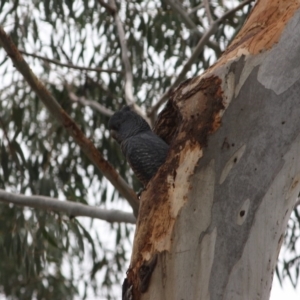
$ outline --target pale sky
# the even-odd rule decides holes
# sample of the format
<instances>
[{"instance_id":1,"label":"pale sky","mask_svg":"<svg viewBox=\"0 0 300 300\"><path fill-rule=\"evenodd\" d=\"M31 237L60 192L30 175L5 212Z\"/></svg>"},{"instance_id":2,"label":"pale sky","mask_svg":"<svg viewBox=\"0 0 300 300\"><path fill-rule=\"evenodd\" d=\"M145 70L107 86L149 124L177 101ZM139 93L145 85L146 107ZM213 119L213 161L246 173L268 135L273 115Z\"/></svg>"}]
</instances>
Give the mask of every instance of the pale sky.
<instances>
[{"instance_id":1,"label":"pale sky","mask_svg":"<svg viewBox=\"0 0 300 300\"><path fill-rule=\"evenodd\" d=\"M284 281L283 287L281 287L277 278L276 275L274 277L273 286L272 288L270 300L299 300L300 298L300 287L299 287L295 290L292 286L290 282L287 280Z\"/></svg>"}]
</instances>

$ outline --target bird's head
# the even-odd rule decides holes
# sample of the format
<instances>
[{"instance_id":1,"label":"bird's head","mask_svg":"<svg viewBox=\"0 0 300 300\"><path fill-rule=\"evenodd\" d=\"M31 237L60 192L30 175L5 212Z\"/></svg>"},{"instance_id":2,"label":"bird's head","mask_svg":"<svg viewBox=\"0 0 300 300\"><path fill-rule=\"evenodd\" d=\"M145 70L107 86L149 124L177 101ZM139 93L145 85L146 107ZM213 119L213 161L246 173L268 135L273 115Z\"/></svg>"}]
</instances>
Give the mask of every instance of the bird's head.
<instances>
[{"instance_id":1,"label":"bird's head","mask_svg":"<svg viewBox=\"0 0 300 300\"><path fill-rule=\"evenodd\" d=\"M145 131L151 130L147 122L139 115L135 112L131 110L130 106L125 106L119 111L114 114L110 119L108 123L108 128L110 129L112 137L120 144L125 139Z\"/></svg>"}]
</instances>

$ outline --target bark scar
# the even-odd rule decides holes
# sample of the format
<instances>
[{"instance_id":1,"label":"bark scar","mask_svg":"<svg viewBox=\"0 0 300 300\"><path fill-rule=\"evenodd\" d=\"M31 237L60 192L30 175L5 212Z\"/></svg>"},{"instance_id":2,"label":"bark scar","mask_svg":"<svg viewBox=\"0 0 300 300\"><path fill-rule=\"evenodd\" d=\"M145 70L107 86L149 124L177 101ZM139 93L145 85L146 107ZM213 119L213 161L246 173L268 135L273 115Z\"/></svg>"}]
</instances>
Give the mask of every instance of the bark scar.
<instances>
[{"instance_id":1,"label":"bark scar","mask_svg":"<svg viewBox=\"0 0 300 300\"><path fill-rule=\"evenodd\" d=\"M139 289L141 293L145 293L147 290L150 282L151 276L157 263L157 254L153 254L155 255L148 261L143 263L140 268L138 272L139 284Z\"/></svg>"}]
</instances>

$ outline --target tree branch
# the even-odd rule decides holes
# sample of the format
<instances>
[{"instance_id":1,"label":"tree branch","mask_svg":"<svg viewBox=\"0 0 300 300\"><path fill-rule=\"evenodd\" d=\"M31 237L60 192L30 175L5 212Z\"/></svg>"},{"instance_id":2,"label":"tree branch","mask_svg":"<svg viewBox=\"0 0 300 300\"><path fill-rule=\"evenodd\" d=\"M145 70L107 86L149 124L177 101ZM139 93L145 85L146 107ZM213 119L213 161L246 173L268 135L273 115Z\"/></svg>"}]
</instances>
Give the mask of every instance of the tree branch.
<instances>
[{"instance_id":1,"label":"tree branch","mask_svg":"<svg viewBox=\"0 0 300 300\"><path fill-rule=\"evenodd\" d=\"M47 62L51 63L64 67L80 70L87 71L103 72L108 73L117 73L121 74L123 72L115 69L91 68L92 67L85 67L77 66L72 64L62 63L58 60L54 59L50 59L39 55L30 53L20 50L20 54L21 53L24 55L29 56L43 60Z\"/></svg>"},{"instance_id":2,"label":"tree branch","mask_svg":"<svg viewBox=\"0 0 300 300\"><path fill-rule=\"evenodd\" d=\"M183 22L189 29L194 30L196 29L200 34L202 33L198 30L197 26L192 20L188 14L185 10L183 6L178 1L174 0L167 0L166 2L170 5L173 10L179 14Z\"/></svg>"},{"instance_id":3,"label":"tree branch","mask_svg":"<svg viewBox=\"0 0 300 300\"><path fill-rule=\"evenodd\" d=\"M210 24L214 23L213 22L213 19L210 8L209 0L204 0L204 3L205 9L209 23Z\"/></svg>"},{"instance_id":4,"label":"tree branch","mask_svg":"<svg viewBox=\"0 0 300 300\"><path fill-rule=\"evenodd\" d=\"M232 9L227 12L221 17L213 22L209 28L206 32L202 37L195 48L191 56L185 64L174 82L168 90L161 97L148 113L148 116L151 118L157 111L162 104L166 101L170 94L173 89L182 81L192 65L202 51L208 40L216 31L218 27L218 25L231 15L254 0L246 0L241 2L238 6Z\"/></svg>"},{"instance_id":5,"label":"tree branch","mask_svg":"<svg viewBox=\"0 0 300 300\"><path fill-rule=\"evenodd\" d=\"M242 2L239 5L234 8L230 10L225 13L223 13L225 14L214 22L218 22L219 25L221 23L231 15L236 12L242 8L246 5L249 4L255 0L246 0Z\"/></svg>"},{"instance_id":6,"label":"tree branch","mask_svg":"<svg viewBox=\"0 0 300 300\"><path fill-rule=\"evenodd\" d=\"M188 14L192 14L196 12L198 10L203 7L203 2L202 2L198 5L197 5L191 9L190 10L189 12L188 10Z\"/></svg>"},{"instance_id":7,"label":"tree branch","mask_svg":"<svg viewBox=\"0 0 300 300\"><path fill-rule=\"evenodd\" d=\"M135 224L136 220L133 214L116 210L109 210L103 209L69 201L60 201L59 199L42 196L27 196L20 194L19 195L10 193L4 190L0 189L0 201L8 204L12 203L19 206L25 206L37 209L62 213L64 213L70 217L77 217L82 216L100 219L111 223L115 222L120 223L126 223Z\"/></svg>"},{"instance_id":8,"label":"tree branch","mask_svg":"<svg viewBox=\"0 0 300 300\"><path fill-rule=\"evenodd\" d=\"M195 32L200 40L203 36L203 33L199 31L199 30L197 26L192 20L188 13L185 10L181 3L176 0L166 0L168 3L172 8L172 9L180 15L184 24L195 34ZM215 52L220 53L221 51L219 45L216 43L208 40L207 45L208 46L214 50Z\"/></svg>"},{"instance_id":9,"label":"tree branch","mask_svg":"<svg viewBox=\"0 0 300 300\"><path fill-rule=\"evenodd\" d=\"M113 15L116 11L117 10L116 6L110 6L112 5L107 3L103 0L98 0L98 2L99 2L101 6L105 7L105 8L109 13Z\"/></svg>"},{"instance_id":10,"label":"tree branch","mask_svg":"<svg viewBox=\"0 0 300 300\"><path fill-rule=\"evenodd\" d=\"M298 207L300 204L300 197L298 197L296 202L294 206L294 209Z\"/></svg>"},{"instance_id":11,"label":"tree branch","mask_svg":"<svg viewBox=\"0 0 300 300\"><path fill-rule=\"evenodd\" d=\"M108 162L96 148L93 143L89 140L65 111L61 107L39 79L35 76L11 39L5 32L1 26L0 29L0 40L9 57L11 58L15 66L23 76L50 112L55 118L67 131L74 139L84 153L104 175L120 193L129 203L132 207L135 215L137 215L138 207L138 201L135 193L127 184L124 180Z\"/></svg>"},{"instance_id":12,"label":"tree branch","mask_svg":"<svg viewBox=\"0 0 300 300\"><path fill-rule=\"evenodd\" d=\"M74 92L69 91L68 93L70 98L73 102L77 102L84 106L89 106L93 108L102 114L109 117L113 115L114 113L115 112L108 108L95 101L86 99L86 98L81 96L81 97L76 96Z\"/></svg>"},{"instance_id":13,"label":"tree branch","mask_svg":"<svg viewBox=\"0 0 300 300\"><path fill-rule=\"evenodd\" d=\"M108 0L109 4L102 0L98 0L99 3L106 8L109 13L113 16L116 26L121 47L121 56L125 71L125 97L126 103L132 107L133 109L150 123L150 121L141 109L136 103L135 98L133 94L133 77L131 64L129 58L129 53L126 40L125 33L122 23L118 13L116 4L114 0Z\"/></svg>"},{"instance_id":14,"label":"tree branch","mask_svg":"<svg viewBox=\"0 0 300 300\"><path fill-rule=\"evenodd\" d=\"M129 53L126 40L125 33L122 23L117 10L116 4L114 0L109 0L111 8L112 7L114 7L114 13L112 14L114 18L117 30L120 43L121 47L122 59L125 71L125 98L128 105L135 103L133 92L133 80L132 69L131 64L129 58Z\"/></svg>"}]
</instances>

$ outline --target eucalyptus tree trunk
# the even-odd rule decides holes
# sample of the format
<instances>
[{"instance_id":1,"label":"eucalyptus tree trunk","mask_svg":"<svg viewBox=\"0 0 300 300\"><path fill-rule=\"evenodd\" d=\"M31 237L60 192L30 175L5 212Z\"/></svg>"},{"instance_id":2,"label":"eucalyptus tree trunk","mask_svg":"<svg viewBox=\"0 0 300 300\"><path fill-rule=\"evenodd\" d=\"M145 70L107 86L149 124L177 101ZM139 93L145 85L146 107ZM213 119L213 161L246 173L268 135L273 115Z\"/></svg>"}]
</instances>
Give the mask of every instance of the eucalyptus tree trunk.
<instances>
[{"instance_id":1,"label":"eucalyptus tree trunk","mask_svg":"<svg viewBox=\"0 0 300 300\"><path fill-rule=\"evenodd\" d=\"M269 299L274 270L288 220L300 189L300 12L300 1L288 0L260 0L254 8L242 30L217 63L202 75L181 84L170 98L157 123L156 132L171 144L167 160L142 194L140 209L131 262L123 292L123 299L187 300L226 299Z\"/></svg>"}]
</instances>

